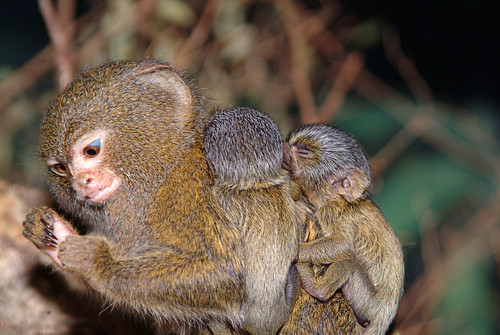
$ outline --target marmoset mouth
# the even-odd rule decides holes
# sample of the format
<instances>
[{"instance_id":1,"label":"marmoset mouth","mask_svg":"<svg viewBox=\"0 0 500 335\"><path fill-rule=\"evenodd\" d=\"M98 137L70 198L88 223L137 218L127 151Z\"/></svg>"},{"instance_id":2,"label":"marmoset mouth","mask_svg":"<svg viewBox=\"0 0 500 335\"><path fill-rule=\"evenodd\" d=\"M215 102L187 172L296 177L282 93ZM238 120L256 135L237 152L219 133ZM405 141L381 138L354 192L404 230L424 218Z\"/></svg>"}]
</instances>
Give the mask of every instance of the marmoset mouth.
<instances>
[{"instance_id":1,"label":"marmoset mouth","mask_svg":"<svg viewBox=\"0 0 500 335\"><path fill-rule=\"evenodd\" d=\"M98 203L103 202L109 199L120 187L122 183L121 179L117 178L113 178L112 183L108 186L102 188L98 188L97 190L85 194L84 198L94 203Z\"/></svg>"}]
</instances>

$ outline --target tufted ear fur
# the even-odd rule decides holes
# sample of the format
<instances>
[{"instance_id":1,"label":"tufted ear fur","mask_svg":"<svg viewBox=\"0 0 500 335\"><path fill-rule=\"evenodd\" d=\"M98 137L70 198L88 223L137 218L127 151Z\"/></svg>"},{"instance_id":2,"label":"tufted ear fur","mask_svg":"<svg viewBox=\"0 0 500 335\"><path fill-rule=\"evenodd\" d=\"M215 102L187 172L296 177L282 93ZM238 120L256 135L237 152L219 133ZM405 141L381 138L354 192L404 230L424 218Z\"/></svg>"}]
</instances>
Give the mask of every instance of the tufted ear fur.
<instances>
[{"instance_id":1,"label":"tufted ear fur","mask_svg":"<svg viewBox=\"0 0 500 335\"><path fill-rule=\"evenodd\" d=\"M361 198L370 187L370 180L366 177L362 171L356 168L349 169L348 175L340 179L332 180L331 187L333 192L340 195L345 198L349 202L353 202Z\"/></svg>"},{"instance_id":2,"label":"tufted ear fur","mask_svg":"<svg viewBox=\"0 0 500 335\"><path fill-rule=\"evenodd\" d=\"M190 106L194 103L192 94L190 89L183 79L175 72L171 66L153 61L148 61L139 65L135 70L135 72L141 80L157 85L174 94L181 105Z\"/></svg>"},{"instance_id":3,"label":"tufted ear fur","mask_svg":"<svg viewBox=\"0 0 500 335\"><path fill-rule=\"evenodd\" d=\"M154 85L169 94L176 102L175 106L181 106L187 108L193 108L196 104L196 100L190 88L186 83L174 70L170 65L160 63L156 61L145 61L141 63L134 69L133 74L139 82ZM181 113L181 116L185 117L192 114L188 113ZM183 120L187 123L194 121L192 120Z\"/></svg>"}]
</instances>

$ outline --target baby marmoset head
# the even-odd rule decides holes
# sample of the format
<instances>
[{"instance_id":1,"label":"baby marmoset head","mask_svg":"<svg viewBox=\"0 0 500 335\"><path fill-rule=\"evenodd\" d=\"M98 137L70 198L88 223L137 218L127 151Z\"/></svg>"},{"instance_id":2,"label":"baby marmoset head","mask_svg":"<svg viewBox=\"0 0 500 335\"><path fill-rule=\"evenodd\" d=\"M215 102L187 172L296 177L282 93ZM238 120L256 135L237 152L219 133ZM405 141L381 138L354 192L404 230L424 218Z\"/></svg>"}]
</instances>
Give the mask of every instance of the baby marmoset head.
<instances>
[{"instance_id":1,"label":"baby marmoset head","mask_svg":"<svg viewBox=\"0 0 500 335\"><path fill-rule=\"evenodd\" d=\"M371 190L371 172L368 160L364 151L357 141L349 134L337 128L322 124L301 126L291 134L287 140L290 147L290 154L289 163L293 178L300 186L308 197L320 196L330 198L341 195L347 201L352 202L368 196Z\"/></svg>"},{"instance_id":2,"label":"baby marmoset head","mask_svg":"<svg viewBox=\"0 0 500 335\"><path fill-rule=\"evenodd\" d=\"M246 107L232 107L221 111L217 111L205 131L204 144L206 149L207 157L211 163L215 173L215 178L218 183L227 187L243 189L265 187L282 181L283 172L281 168L283 153L283 140L277 124L265 114L257 110Z\"/></svg>"}]
</instances>

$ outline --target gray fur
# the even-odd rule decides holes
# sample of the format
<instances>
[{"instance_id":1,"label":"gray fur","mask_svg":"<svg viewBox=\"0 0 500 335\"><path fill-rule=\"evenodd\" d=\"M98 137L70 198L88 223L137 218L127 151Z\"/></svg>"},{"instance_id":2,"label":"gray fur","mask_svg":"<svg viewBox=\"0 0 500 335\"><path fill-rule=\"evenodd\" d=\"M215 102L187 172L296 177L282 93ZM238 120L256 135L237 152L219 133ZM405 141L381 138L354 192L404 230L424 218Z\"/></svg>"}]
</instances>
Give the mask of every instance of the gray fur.
<instances>
[{"instance_id":1,"label":"gray fur","mask_svg":"<svg viewBox=\"0 0 500 335\"><path fill-rule=\"evenodd\" d=\"M281 174L281 165L283 153L282 138L277 125L266 115L256 110L245 107L233 107L216 113L205 131L204 142L208 158L213 166L216 180L225 186L234 185L244 189L252 185L275 179Z\"/></svg>"},{"instance_id":2,"label":"gray fur","mask_svg":"<svg viewBox=\"0 0 500 335\"><path fill-rule=\"evenodd\" d=\"M304 144L310 147L313 145L318 147L312 147L313 151L318 153L315 164L315 169L300 169L301 177L308 180L308 185L316 184L321 185L329 179L328 176L334 176L336 180L345 177L337 174L340 171L346 171L346 168L351 167L359 168L371 182L371 171L368 159L363 149L355 139L349 134L337 128L324 124L313 124L311 125L303 125L293 132L288 138L288 142L291 146ZM308 139L306 143L301 142L305 139Z\"/></svg>"},{"instance_id":3,"label":"gray fur","mask_svg":"<svg viewBox=\"0 0 500 335\"><path fill-rule=\"evenodd\" d=\"M297 272L294 263L298 255L299 228L301 224L296 205L291 197L290 176L282 167L283 155L283 141L277 125L266 115L250 108L242 107L233 107L216 113L205 131L204 142L207 156L212 165L215 182L214 190L219 201L240 228L244 239L246 277L245 275L245 301L243 307L243 329L251 334L268 335L275 335L287 320L294 304L299 287Z\"/></svg>"}]
</instances>

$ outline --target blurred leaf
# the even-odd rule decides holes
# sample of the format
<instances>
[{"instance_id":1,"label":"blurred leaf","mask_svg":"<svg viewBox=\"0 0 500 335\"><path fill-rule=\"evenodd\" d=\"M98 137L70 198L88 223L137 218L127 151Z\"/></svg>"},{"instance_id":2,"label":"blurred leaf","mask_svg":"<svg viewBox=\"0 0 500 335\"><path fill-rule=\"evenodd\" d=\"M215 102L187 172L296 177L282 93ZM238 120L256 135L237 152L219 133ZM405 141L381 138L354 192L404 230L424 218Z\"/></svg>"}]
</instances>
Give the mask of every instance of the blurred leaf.
<instances>
[{"instance_id":1,"label":"blurred leaf","mask_svg":"<svg viewBox=\"0 0 500 335\"><path fill-rule=\"evenodd\" d=\"M368 48L374 46L380 42L383 28L383 21L379 19L373 19L369 20L363 21L352 29L352 38L351 42L353 46L364 48Z\"/></svg>"},{"instance_id":2,"label":"blurred leaf","mask_svg":"<svg viewBox=\"0 0 500 335\"><path fill-rule=\"evenodd\" d=\"M165 33L158 33L155 37L157 42L154 49L154 58L165 60L170 60L174 58L175 44L177 40L174 36L170 36Z\"/></svg>"},{"instance_id":3,"label":"blurred leaf","mask_svg":"<svg viewBox=\"0 0 500 335\"><path fill-rule=\"evenodd\" d=\"M237 62L243 60L248 57L254 44L254 42L251 27L241 26L228 35L224 38L224 47L220 55L225 59L233 62Z\"/></svg>"},{"instance_id":4,"label":"blurred leaf","mask_svg":"<svg viewBox=\"0 0 500 335\"><path fill-rule=\"evenodd\" d=\"M387 172L384 179L382 188L380 193L376 195L376 199L382 210L395 230L404 232L412 241L417 240L420 233L419 224L424 214L430 210L435 213L440 221L446 219L438 216L443 214L452 206L468 196L478 194L486 194L492 191L491 181L476 174L458 165L446 158L436 153L427 152L422 154L407 155L393 164ZM405 243L410 241L401 241Z\"/></svg>"},{"instance_id":5,"label":"blurred leaf","mask_svg":"<svg viewBox=\"0 0 500 335\"><path fill-rule=\"evenodd\" d=\"M25 127L27 123L33 120L33 118L37 113L36 107L33 101L25 97L21 97L8 106L3 112L2 119L3 117L3 122L0 126L0 130L5 134L12 134L18 131L23 127Z\"/></svg>"},{"instance_id":6,"label":"blurred leaf","mask_svg":"<svg viewBox=\"0 0 500 335\"><path fill-rule=\"evenodd\" d=\"M500 152L500 146L498 134L499 126L496 115L497 111L494 111L490 105L477 103L470 108L472 112L460 110L463 113L451 113L441 114L444 116L448 116L441 121L448 129L462 138L467 142L491 153L498 156Z\"/></svg>"},{"instance_id":7,"label":"blurred leaf","mask_svg":"<svg viewBox=\"0 0 500 335\"><path fill-rule=\"evenodd\" d=\"M486 260L488 261L478 262L474 260L464 260L461 266L466 269L464 273L453 277L449 283L447 291L436 312L435 317L441 318L441 330L439 333L445 335L452 334L471 335L494 334L496 327L496 321L494 317L490 312L494 307L496 300L491 294L493 287L491 280L491 271L493 263L491 259Z\"/></svg>"},{"instance_id":8,"label":"blurred leaf","mask_svg":"<svg viewBox=\"0 0 500 335\"><path fill-rule=\"evenodd\" d=\"M193 23L196 16L189 4L185 1L179 0L160 0L157 4L157 15L161 18L168 22L172 23L179 26L188 27Z\"/></svg>"},{"instance_id":9,"label":"blurred leaf","mask_svg":"<svg viewBox=\"0 0 500 335\"><path fill-rule=\"evenodd\" d=\"M223 38L245 24L245 13L241 1L223 0L219 2L219 6L214 22L214 27L213 27L215 35L219 38Z\"/></svg>"},{"instance_id":10,"label":"blurred leaf","mask_svg":"<svg viewBox=\"0 0 500 335\"><path fill-rule=\"evenodd\" d=\"M109 41L108 50L108 57L112 59L124 59L133 58L134 52L137 50L136 45L135 29L133 25L128 25L115 34ZM101 21L102 28L108 26L117 20L117 17L121 17L122 15L126 15L127 11L134 5L134 1L130 0L112 0L110 3L110 10L106 12Z\"/></svg>"},{"instance_id":11,"label":"blurred leaf","mask_svg":"<svg viewBox=\"0 0 500 335\"><path fill-rule=\"evenodd\" d=\"M402 128L402 125L390 115L379 108L357 99L353 99L347 101L336 118L333 124L350 133L354 136L367 151L369 155L375 154L396 132Z\"/></svg>"}]
</instances>

